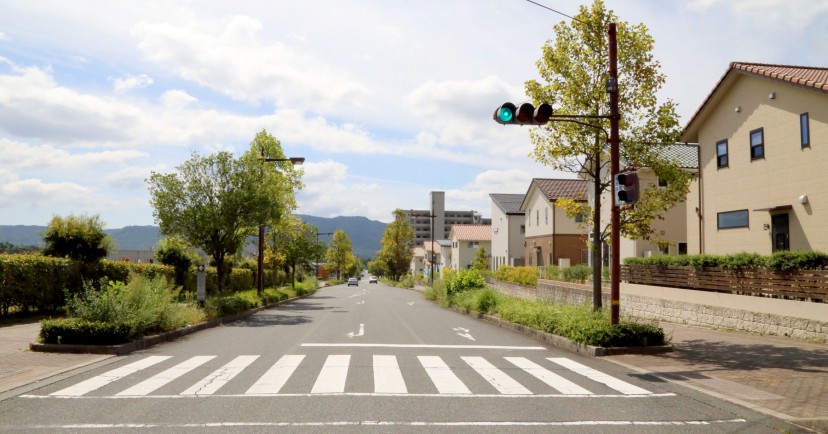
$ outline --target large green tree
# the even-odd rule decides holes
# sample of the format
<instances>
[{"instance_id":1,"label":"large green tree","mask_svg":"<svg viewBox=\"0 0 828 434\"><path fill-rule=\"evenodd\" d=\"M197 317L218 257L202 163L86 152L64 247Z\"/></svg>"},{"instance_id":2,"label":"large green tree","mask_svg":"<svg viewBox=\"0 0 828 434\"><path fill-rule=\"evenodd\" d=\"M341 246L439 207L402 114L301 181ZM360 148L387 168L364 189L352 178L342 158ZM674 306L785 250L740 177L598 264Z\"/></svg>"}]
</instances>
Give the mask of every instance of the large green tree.
<instances>
[{"instance_id":1,"label":"large green tree","mask_svg":"<svg viewBox=\"0 0 828 434\"><path fill-rule=\"evenodd\" d=\"M298 266L312 271L313 263L322 253L322 249L315 238L318 231L316 227L303 222L299 217L290 215L283 218L273 229L268 238L269 256L280 260L291 274L292 285L295 289L296 273Z\"/></svg>"},{"instance_id":2,"label":"large green tree","mask_svg":"<svg viewBox=\"0 0 828 434\"><path fill-rule=\"evenodd\" d=\"M673 101L659 102L656 95L666 79L652 53L654 42L645 25L621 22L602 0L595 0L591 6L581 6L574 20L554 25L555 41L549 40L542 48L542 57L537 64L542 81L526 81L526 91L535 103L546 102L554 105L556 114L601 116L609 113L609 96L606 90L606 81L609 75L607 25L612 22L618 23L617 39L618 76L622 170L646 167L654 171L659 178L667 181L667 188L646 190L634 208L624 209L621 214L621 234L634 239L658 238L651 225L664 213L686 197L691 176L679 163L667 157L665 148L673 145L681 132ZM613 187L609 172L608 119L581 119L582 123L553 121L545 126L530 130L535 159L558 170L571 172L592 181L591 194L596 200L585 206L583 199L558 201L571 216L586 216L586 224L591 226L593 240L592 244L594 308L601 308L601 245L610 235L610 226L601 222L601 208L610 204L602 204L603 193Z\"/></svg>"},{"instance_id":3,"label":"large green tree","mask_svg":"<svg viewBox=\"0 0 828 434\"><path fill-rule=\"evenodd\" d=\"M336 272L339 279L350 270L355 261L355 257L353 253L351 241L347 234L341 229L337 229L334 233L328 249L326 253L326 260L330 265L330 269Z\"/></svg>"},{"instance_id":4,"label":"large green tree","mask_svg":"<svg viewBox=\"0 0 828 434\"><path fill-rule=\"evenodd\" d=\"M398 281L408 270L413 257L415 232L410 223L401 209L396 209L393 213L395 220L388 224L381 239L381 248L377 255L377 260L384 262L390 276L393 280Z\"/></svg>"},{"instance_id":5,"label":"large green tree","mask_svg":"<svg viewBox=\"0 0 828 434\"><path fill-rule=\"evenodd\" d=\"M285 159L280 143L264 130L256 135L247 152L238 158L227 152L220 152L206 156L193 153L190 159L177 167L177 172L165 174L153 172L148 180L149 188L155 219L164 234L179 236L192 245L200 247L212 257L217 267L218 279L218 289L222 291L227 271L226 260L241 249L247 237L255 234L258 225L267 222L277 221L295 207L294 191L301 187L301 172L294 169L289 162L264 164L262 157Z\"/></svg>"},{"instance_id":6,"label":"large green tree","mask_svg":"<svg viewBox=\"0 0 828 434\"><path fill-rule=\"evenodd\" d=\"M114 245L112 238L104 230L105 223L100 219L99 215L90 216L84 215L79 216L71 215L64 217L54 215L43 234L44 245L43 254L48 256L67 257L85 263L94 263L106 257Z\"/></svg>"}]
</instances>

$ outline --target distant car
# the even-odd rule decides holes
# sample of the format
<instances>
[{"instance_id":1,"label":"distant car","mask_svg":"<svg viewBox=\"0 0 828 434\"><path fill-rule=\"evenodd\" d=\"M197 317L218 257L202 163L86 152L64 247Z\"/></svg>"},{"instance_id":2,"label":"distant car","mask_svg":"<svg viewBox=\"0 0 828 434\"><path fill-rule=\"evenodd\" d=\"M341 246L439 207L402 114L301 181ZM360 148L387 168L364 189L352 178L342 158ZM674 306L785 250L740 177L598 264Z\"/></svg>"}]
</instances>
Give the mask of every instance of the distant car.
<instances>
[{"instance_id":1,"label":"distant car","mask_svg":"<svg viewBox=\"0 0 828 434\"><path fill-rule=\"evenodd\" d=\"M356 277L352 277L348 279L348 286L358 286L359 284L359 282L357 278Z\"/></svg>"},{"instance_id":2,"label":"distant car","mask_svg":"<svg viewBox=\"0 0 828 434\"><path fill-rule=\"evenodd\" d=\"M375 276L371 276L369 279L369 284L374 283L378 283L378 278Z\"/></svg>"}]
</instances>

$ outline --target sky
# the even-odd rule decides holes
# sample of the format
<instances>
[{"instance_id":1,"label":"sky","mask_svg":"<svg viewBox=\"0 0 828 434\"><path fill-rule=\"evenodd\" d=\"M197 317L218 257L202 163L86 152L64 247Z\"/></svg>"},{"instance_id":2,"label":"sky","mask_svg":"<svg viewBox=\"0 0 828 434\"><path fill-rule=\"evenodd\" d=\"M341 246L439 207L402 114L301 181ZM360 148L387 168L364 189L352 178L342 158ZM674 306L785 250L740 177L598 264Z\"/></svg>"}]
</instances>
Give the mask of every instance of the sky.
<instances>
[{"instance_id":1,"label":"sky","mask_svg":"<svg viewBox=\"0 0 828 434\"><path fill-rule=\"evenodd\" d=\"M362 216L387 223L394 209L428 209L430 191L445 191L447 210L473 210L491 216L490 193L525 193L532 178L572 178L533 161L528 127L500 126L491 119L495 108L505 101L525 102L524 81L538 78L536 65L544 42L555 39L553 25L569 19L524 0L460 0L170 1L0 0L0 225L47 225L53 215L100 215L107 228L155 224L146 181L152 172L171 173L195 152L204 155L220 151L245 152L258 131L265 129L280 141L287 157L305 157L303 184L296 212L323 217ZM606 0L622 22L645 23L656 43L653 52L668 80L658 97L675 101L684 126L732 61L828 67L828 0ZM534 0L571 16L587 1Z\"/></svg>"}]
</instances>

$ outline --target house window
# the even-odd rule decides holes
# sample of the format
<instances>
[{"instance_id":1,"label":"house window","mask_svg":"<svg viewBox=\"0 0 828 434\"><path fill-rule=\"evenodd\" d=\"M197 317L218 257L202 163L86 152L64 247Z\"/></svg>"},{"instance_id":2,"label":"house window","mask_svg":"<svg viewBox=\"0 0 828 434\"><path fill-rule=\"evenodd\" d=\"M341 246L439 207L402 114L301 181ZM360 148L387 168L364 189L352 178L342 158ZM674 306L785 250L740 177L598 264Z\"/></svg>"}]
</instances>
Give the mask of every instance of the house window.
<instances>
[{"instance_id":1,"label":"house window","mask_svg":"<svg viewBox=\"0 0 828 434\"><path fill-rule=\"evenodd\" d=\"M807 112L800 115L800 124L801 144L801 148L810 147L809 117L809 115Z\"/></svg>"},{"instance_id":2,"label":"house window","mask_svg":"<svg viewBox=\"0 0 828 434\"><path fill-rule=\"evenodd\" d=\"M667 187L668 183L666 179L659 177L658 180L658 187L663 187L661 188Z\"/></svg>"},{"instance_id":3,"label":"house window","mask_svg":"<svg viewBox=\"0 0 828 434\"><path fill-rule=\"evenodd\" d=\"M717 219L718 229L722 229L746 227L749 227L749 218L747 209L743 210L726 212L717 213Z\"/></svg>"},{"instance_id":4,"label":"house window","mask_svg":"<svg viewBox=\"0 0 828 434\"><path fill-rule=\"evenodd\" d=\"M524 226L526 225L521 225L520 228L520 232L521 234L525 234L526 227Z\"/></svg>"},{"instance_id":5,"label":"house window","mask_svg":"<svg viewBox=\"0 0 828 434\"><path fill-rule=\"evenodd\" d=\"M574 216L574 218L575 222L580 223L581 223L584 221L584 217L583 213L579 213Z\"/></svg>"},{"instance_id":6,"label":"house window","mask_svg":"<svg viewBox=\"0 0 828 434\"><path fill-rule=\"evenodd\" d=\"M475 241L469 241L468 246L468 248L475 248L479 247L479 242Z\"/></svg>"},{"instance_id":7,"label":"house window","mask_svg":"<svg viewBox=\"0 0 828 434\"><path fill-rule=\"evenodd\" d=\"M539 210L536 210L536 226L539 226Z\"/></svg>"},{"instance_id":8,"label":"house window","mask_svg":"<svg viewBox=\"0 0 828 434\"><path fill-rule=\"evenodd\" d=\"M687 243L685 242L679 242L678 245L678 254L681 255L687 255Z\"/></svg>"},{"instance_id":9,"label":"house window","mask_svg":"<svg viewBox=\"0 0 828 434\"><path fill-rule=\"evenodd\" d=\"M727 139L717 142L717 167L719 168L728 167L728 143Z\"/></svg>"},{"instance_id":10,"label":"house window","mask_svg":"<svg viewBox=\"0 0 828 434\"><path fill-rule=\"evenodd\" d=\"M548 217L548 213L549 209L547 208L545 208L545 224L547 225L549 224Z\"/></svg>"},{"instance_id":11,"label":"house window","mask_svg":"<svg viewBox=\"0 0 828 434\"><path fill-rule=\"evenodd\" d=\"M750 138L751 160L755 159L764 158L764 147L763 128L759 128L750 132Z\"/></svg>"}]
</instances>

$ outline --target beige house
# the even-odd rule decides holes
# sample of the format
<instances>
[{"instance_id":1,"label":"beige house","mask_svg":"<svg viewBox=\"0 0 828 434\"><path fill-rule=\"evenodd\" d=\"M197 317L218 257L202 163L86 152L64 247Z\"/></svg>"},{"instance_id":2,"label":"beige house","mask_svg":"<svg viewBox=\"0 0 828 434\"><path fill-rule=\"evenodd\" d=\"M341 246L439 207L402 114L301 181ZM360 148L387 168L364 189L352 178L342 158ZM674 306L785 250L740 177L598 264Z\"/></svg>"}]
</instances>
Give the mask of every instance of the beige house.
<instances>
[{"instance_id":1,"label":"beige house","mask_svg":"<svg viewBox=\"0 0 828 434\"><path fill-rule=\"evenodd\" d=\"M519 209L525 196L521 194L489 194L492 201L492 230L491 269L495 270L502 265L517 266L524 265L525 212Z\"/></svg>"},{"instance_id":2,"label":"beige house","mask_svg":"<svg viewBox=\"0 0 828 434\"><path fill-rule=\"evenodd\" d=\"M476 257L480 248L484 248L489 256L491 251L492 233L492 225L475 225L457 224L452 226L449 236L451 243L451 262L450 267L457 271L470 268Z\"/></svg>"},{"instance_id":3,"label":"beige house","mask_svg":"<svg viewBox=\"0 0 828 434\"><path fill-rule=\"evenodd\" d=\"M828 68L771 65L733 62L686 126L682 136L682 141L699 143L700 152L700 185L693 189L688 197L687 217L688 223L689 253L725 254L746 251L767 255L777 250L828 250L828 147Z\"/></svg>"},{"instance_id":4,"label":"beige house","mask_svg":"<svg viewBox=\"0 0 828 434\"><path fill-rule=\"evenodd\" d=\"M588 252L586 229L580 226L581 220L568 217L564 209L554 204L558 200L564 198L586 201L588 181L577 179L552 179L534 178L531 183L520 206L520 210L524 212L525 232L524 251L525 265L532 266L561 265L575 265L587 262Z\"/></svg>"},{"instance_id":5,"label":"beige house","mask_svg":"<svg viewBox=\"0 0 828 434\"><path fill-rule=\"evenodd\" d=\"M411 261L409 270L412 276L416 277L418 273L423 273L425 265L425 251L423 247L415 247L413 252L413 256Z\"/></svg>"}]
</instances>

